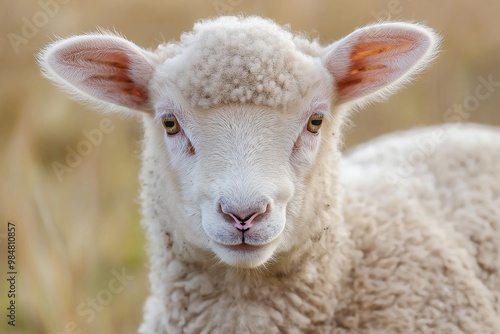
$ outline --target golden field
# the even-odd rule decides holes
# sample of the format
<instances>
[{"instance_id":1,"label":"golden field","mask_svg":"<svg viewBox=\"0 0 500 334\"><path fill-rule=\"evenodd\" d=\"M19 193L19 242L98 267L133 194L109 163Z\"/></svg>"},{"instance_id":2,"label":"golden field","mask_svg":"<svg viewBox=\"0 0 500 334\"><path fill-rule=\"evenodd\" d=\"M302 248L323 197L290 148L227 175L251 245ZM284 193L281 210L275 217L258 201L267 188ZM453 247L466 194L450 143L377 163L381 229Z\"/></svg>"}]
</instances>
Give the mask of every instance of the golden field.
<instances>
[{"instance_id":1,"label":"golden field","mask_svg":"<svg viewBox=\"0 0 500 334\"><path fill-rule=\"evenodd\" d=\"M252 14L270 17L282 24L290 24L294 31L304 32L327 44L368 23L385 19L424 22L444 36L441 56L414 83L384 103L369 106L353 116L353 126L347 133L346 146L351 146L387 132L445 122L450 109L463 105L472 110L461 120L500 126L500 2L493 0L477 2L458 0L438 3L434 1L389 0L357 2L344 0L243 0L175 1L169 0L119 1L35 0L29 1L3 0L0 4L0 181L0 333L123 333L135 333L141 320L142 306L148 291L145 243L140 224L137 176L138 172L141 130L134 119L96 113L70 99L40 75L34 55L54 38L94 31L99 27L119 31L140 46L154 48L158 43L177 39L182 32L190 30L195 20L224 14ZM9 290L7 261L8 221L16 225L16 293L16 327L8 325ZM68 171L58 177L53 167L55 162L65 164L69 150L77 149L88 133L101 128L103 122L109 125L98 143ZM477 88L488 79L498 84L490 88L488 98L476 99Z\"/></svg>"}]
</instances>

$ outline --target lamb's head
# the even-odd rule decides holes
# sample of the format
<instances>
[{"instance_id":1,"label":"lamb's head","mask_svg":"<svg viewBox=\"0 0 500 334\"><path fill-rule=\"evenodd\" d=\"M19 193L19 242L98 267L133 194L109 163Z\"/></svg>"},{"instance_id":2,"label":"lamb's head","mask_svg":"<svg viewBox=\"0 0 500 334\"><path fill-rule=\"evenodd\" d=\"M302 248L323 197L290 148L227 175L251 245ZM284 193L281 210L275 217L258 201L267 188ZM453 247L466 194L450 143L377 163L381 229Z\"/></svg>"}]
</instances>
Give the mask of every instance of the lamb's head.
<instances>
[{"instance_id":1,"label":"lamb's head","mask_svg":"<svg viewBox=\"0 0 500 334\"><path fill-rule=\"evenodd\" d=\"M425 65L435 54L438 39L430 29L417 25L402 23L386 23L365 27L326 47L298 36L268 20L255 17L223 17L197 24L192 32L183 35L180 42L162 45L154 52L145 50L118 36L107 34L77 36L53 43L41 55L41 63L47 76L80 98L87 99L106 107L119 107L141 111L144 117L150 157L146 164L156 183L147 185L154 188L156 211L166 217L157 217L158 221L196 249L214 254L225 263L239 267L257 267L269 261L275 254L284 253L307 240L310 221L305 208L311 191L322 186L309 184L325 169L325 156L336 153L341 117L331 111L333 106L348 103L361 103L386 96Z\"/></svg>"}]
</instances>

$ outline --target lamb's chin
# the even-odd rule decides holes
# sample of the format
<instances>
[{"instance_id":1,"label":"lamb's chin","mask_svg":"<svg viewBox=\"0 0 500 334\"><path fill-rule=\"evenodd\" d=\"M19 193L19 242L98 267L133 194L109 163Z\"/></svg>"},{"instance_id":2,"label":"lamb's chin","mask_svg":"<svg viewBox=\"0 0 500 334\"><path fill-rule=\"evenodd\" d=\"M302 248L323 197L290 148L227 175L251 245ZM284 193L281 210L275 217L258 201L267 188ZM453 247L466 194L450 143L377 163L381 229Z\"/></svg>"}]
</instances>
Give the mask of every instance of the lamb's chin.
<instances>
[{"instance_id":1,"label":"lamb's chin","mask_svg":"<svg viewBox=\"0 0 500 334\"><path fill-rule=\"evenodd\" d=\"M263 265L271 259L278 245L277 239L269 244L259 246L255 246L247 244L234 245L230 246L223 245L215 242L212 243L212 248L221 261L232 267L239 268L256 268Z\"/></svg>"}]
</instances>

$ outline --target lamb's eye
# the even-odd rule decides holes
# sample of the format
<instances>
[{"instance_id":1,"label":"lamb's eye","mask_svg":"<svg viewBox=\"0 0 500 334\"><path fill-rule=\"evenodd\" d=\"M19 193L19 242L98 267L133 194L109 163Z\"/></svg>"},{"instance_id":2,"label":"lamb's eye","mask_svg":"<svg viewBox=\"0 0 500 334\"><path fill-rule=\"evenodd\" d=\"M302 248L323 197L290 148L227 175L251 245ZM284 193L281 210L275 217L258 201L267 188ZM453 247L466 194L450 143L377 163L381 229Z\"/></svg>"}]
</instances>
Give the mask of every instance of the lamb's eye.
<instances>
[{"instance_id":1,"label":"lamb's eye","mask_svg":"<svg viewBox=\"0 0 500 334\"><path fill-rule=\"evenodd\" d=\"M314 114L309 118L307 128L308 131L315 134L318 133L321 127L323 120L323 118L324 116L320 114Z\"/></svg>"},{"instance_id":2,"label":"lamb's eye","mask_svg":"<svg viewBox=\"0 0 500 334\"><path fill-rule=\"evenodd\" d=\"M168 115L164 115L161 117L161 121L168 135L173 135L177 134L180 130L180 127L178 122L175 116L170 114Z\"/></svg>"}]
</instances>

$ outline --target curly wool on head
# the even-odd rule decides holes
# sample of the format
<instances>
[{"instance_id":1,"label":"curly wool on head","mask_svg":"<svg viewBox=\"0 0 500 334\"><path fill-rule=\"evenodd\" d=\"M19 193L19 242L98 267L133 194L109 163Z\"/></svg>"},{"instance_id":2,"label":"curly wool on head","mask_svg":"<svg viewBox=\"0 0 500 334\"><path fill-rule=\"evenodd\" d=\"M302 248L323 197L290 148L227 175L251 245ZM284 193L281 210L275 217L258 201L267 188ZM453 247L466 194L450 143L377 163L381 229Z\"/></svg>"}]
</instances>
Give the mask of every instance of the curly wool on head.
<instances>
[{"instance_id":1,"label":"curly wool on head","mask_svg":"<svg viewBox=\"0 0 500 334\"><path fill-rule=\"evenodd\" d=\"M165 72L163 72L180 91L192 107L207 108L222 104L237 103L250 103L272 107L285 106L300 100L317 79L318 67L317 63L320 52L320 45L315 41L311 41L299 36L295 36L289 31L269 20L257 17L221 17L216 19L197 22L192 32L183 34L179 43L171 43L160 45L156 52L163 58L169 58L164 64Z\"/></svg>"}]
</instances>

